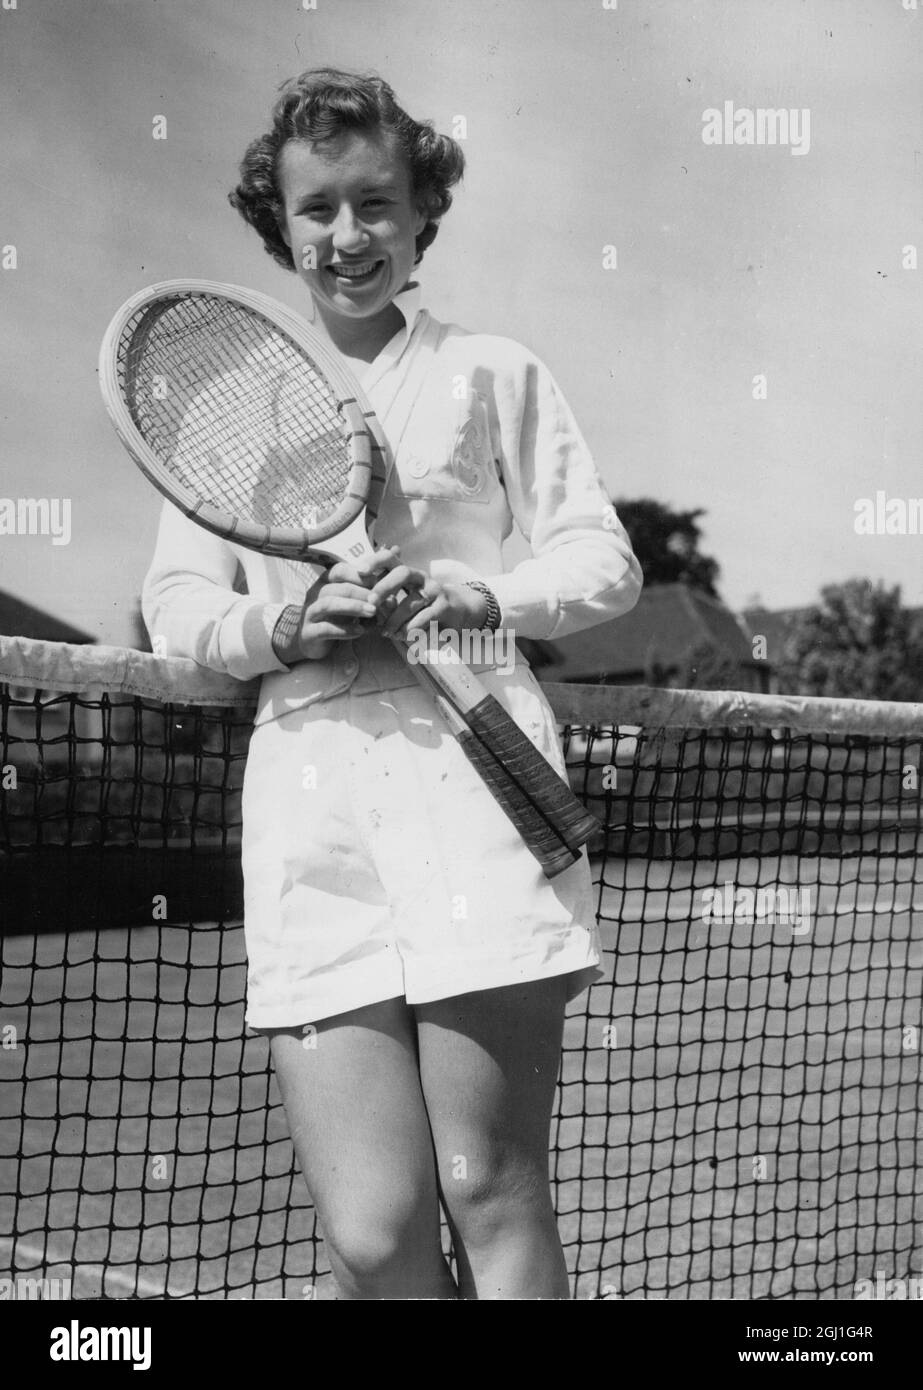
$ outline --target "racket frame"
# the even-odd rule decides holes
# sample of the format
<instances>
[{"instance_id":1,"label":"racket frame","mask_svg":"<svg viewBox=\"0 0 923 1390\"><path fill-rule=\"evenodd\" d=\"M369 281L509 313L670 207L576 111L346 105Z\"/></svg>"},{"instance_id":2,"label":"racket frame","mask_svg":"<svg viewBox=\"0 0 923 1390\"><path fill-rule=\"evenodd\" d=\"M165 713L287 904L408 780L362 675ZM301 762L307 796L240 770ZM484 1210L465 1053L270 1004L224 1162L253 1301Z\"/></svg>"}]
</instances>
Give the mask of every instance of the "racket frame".
<instances>
[{"instance_id":1,"label":"racket frame","mask_svg":"<svg viewBox=\"0 0 923 1390\"><path fill-rule=\"evenodd\" d=\"M112 318L102 341L99 357L100 386L110 419L134 461L148 480L189 518L212 533L265 554L300 561L313 559L313 547L322 552L324 542L340 535L350 523L362 515L373 492L373 440L355 384L333 353L313 334L309 342L299 317L285 306L243 287L202 280L168 280L151 286L129 298ZM268 525L240 517L206 503L165 465L143 437L143 431L126 397L129 390L118 365L124 356L120 349L128 326L149 307L152 320L150 328L174 303L207 295L245 308L258 316L272 333L287 335L297 350L309 359L333 388L350 462L349 486L340 505L314 527L297 528Z\"/></svg>"}]
</instances>

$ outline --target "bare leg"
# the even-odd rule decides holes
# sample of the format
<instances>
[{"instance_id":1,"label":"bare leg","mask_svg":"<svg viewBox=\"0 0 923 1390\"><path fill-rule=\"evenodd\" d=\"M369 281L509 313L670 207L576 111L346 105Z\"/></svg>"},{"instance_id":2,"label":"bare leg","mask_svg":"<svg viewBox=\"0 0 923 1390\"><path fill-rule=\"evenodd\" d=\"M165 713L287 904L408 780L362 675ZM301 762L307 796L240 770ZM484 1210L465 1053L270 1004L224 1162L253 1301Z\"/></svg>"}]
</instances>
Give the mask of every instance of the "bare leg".
<instances>
[{"instance_id":1,"label":"bare leg","mask_svg":"<svg viewBox=\"0 0 923 1390\"><path fill-rule=\"evenodd\" d=\"M459 1261L459 1293L466 1299L568 1299L568 1278L551 1199L549 1179L549 1127L561 1051L565 1002L565 976L513 987L487 990L417 1007L420 1072L435 1145L443 1201L453 1233Z\"/></svg>"},{"instance_id":2,"label":"bare leg","mask_svg":"<svg viewBox=\"0 0 923 1390\"><path fill-rule=\"evenodd\" d=\"M420 1084L413 1017L403 999L394 999L318 1022L312 1046L305 1046L301 1030L280 1030L271 1036L272 1055L294 1146L322 1227L331 1264L344 1299L456 1298L456 1290L441 1249L438 1192L432 1138Z\"/></svg>"}]
</instances>

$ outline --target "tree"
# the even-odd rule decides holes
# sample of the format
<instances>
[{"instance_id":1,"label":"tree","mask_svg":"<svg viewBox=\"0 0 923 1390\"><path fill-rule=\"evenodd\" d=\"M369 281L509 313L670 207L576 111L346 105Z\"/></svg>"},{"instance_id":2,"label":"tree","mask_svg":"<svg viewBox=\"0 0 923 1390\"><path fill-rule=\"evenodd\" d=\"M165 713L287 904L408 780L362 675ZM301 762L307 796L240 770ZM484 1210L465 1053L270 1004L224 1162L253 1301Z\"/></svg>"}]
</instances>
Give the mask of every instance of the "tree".
<instances>
[{"instance_id":1,"label":"tree","mask_svg":"<svg viewBox=\"0 0 923 1390\"><path fill-rule=\"evenodd\" d=\"M627 532L648 584L684 583L717 599L716 583L720 572L718 562L698 552L701 534L698 519L705 514L703 510L677 511L653 499L644 498L633 501L624 499L614 501L615 508Z\"/></svg>"},{"instance_id":2,"label":"tree","mask_svg":"<svg viewBox=\"0 0 923 1390\"><path fill-rule=\"evenodd\" d=\"M824 587L820 602L795 616L785 636L775 671L782 693L913 701L923 700L923 626L918 615L902 606L900 585L888 589L880 580L854 579L842 584Z\"/></svg>"}]
</instances>

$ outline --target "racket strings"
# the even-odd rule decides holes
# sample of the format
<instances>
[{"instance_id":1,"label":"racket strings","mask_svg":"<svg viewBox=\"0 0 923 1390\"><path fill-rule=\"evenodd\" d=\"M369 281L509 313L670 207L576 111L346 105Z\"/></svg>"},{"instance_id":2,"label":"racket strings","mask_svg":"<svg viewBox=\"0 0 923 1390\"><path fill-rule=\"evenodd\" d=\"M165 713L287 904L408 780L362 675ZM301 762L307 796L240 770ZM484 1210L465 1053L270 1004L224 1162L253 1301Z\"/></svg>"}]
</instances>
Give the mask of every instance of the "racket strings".
<instances>
[{"instance_id":1,"label":"racket strings","mask_svg":"<svg viewBox=\"0 0 923 1390\"><path fill-rule=\"evenodd\" d=\"M349 491L352 462L349 432L332 389L308 356L283 331L246 307L204 296L182 297L147 308L125 326L116 363L121 387L136 426L163 466L200 501L267 526L311 529L337 511Z\"/></svg>"}]
</instances>

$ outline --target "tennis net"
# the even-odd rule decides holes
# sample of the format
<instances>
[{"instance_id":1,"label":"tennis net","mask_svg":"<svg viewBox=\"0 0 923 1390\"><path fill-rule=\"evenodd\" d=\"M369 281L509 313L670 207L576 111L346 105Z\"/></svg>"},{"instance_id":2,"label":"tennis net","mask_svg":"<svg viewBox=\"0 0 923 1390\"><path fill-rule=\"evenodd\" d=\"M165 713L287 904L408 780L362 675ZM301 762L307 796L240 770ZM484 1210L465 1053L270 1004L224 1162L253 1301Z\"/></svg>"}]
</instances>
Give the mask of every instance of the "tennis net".
<instances>
[{"instance_id":1,"label":"tennis net","mask_svg":"<svg viewBox=\"0 0 923 1390\"><path fill-rule=\"evenodd\" d=\"M578 1298L851 1298L860 1279L915 1277L921 1269L920 1120L923 943L921 706L605 687L549 686L574 786L605 826L590 855L608 974L570 1010L552 1134L551 1171L559 1223ZM292 1153L264 1039L247 1033L243 1019L246 971L241 923L240 789L256 689L141 652L0 639L0 1277L62 1282L74 1298L325 1298L334 1296L321 1238Z\"/></svg>"}]
</instances>

